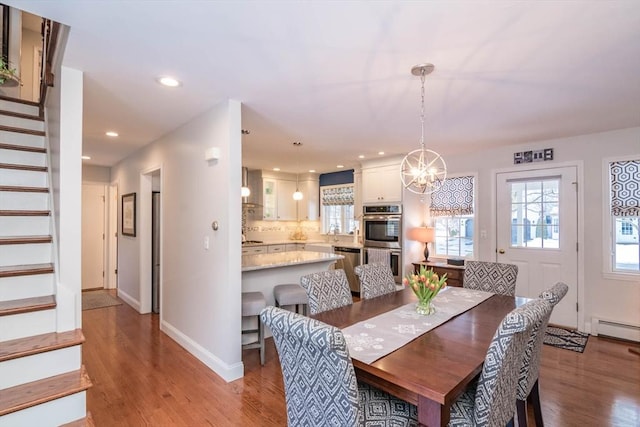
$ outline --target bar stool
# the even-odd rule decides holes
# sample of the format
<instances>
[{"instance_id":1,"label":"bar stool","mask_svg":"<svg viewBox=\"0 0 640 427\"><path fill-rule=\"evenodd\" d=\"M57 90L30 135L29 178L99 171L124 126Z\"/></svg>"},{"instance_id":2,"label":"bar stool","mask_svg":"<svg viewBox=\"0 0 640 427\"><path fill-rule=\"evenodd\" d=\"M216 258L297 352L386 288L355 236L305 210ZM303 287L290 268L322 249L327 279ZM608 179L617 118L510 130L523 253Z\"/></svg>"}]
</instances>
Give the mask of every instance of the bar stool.
<instances>
[{"instance_id":1,"label":"bar stool","mask_svg":"<svg viewBox=\"0 0 640 427\"><path fill-rule=\"evenodd\" d=\"M258 348L260 352L260 361L263 366L265 362L264 327L259 315L262 310L266 307L266 301L263 294L260 292L242 292L242 317L255 317L257 322L257 329L252 329L242 330L242 334L258 333L258 341L253 343L243 344L243 349L247 349Z\"/></svg>"},{"instance_id":2,"label":"bar stool","mask_svg":"<svg viewBox=\"0 0 640 427\"><path fill-rule=\"evenodd\" d=\"M308 300L307 292L298 284L281 284L275 286L273 291L274 293L275 305L279 307L291 305L295 306L295 312L301 314L306 315ZM301 309L299 312L299 306L302 306Z\"/></svg>"}]
</instances>

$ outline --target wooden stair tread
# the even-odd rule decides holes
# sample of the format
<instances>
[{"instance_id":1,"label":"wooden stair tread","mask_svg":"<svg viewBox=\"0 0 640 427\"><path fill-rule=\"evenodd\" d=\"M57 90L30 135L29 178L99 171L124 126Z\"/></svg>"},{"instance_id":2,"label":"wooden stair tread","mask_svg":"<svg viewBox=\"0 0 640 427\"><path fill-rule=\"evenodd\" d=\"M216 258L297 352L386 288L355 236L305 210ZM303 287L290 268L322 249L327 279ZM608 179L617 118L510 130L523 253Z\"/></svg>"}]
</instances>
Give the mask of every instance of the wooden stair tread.
<instances>
[{"instance_id":1,"label":"wooden stair tread","mask_svg":"<svg viewBox=\"0 0 640 427\"><path fill-rule=\"evenodd\" d=\"M18 236L4 237L0 237L0 245L24 244L28 244L49 243L52 241L52 237L49 235L42 235L40 236Z\"/></svg>"},{"instance_id":2,"label":"wooden stair tread","mask_svg":"<svg viewBox=\"0 0 640 427\"><path fill-rule=\"evenodd\" d=\"M93 420L91 413L87 410L87 416L78 420L73 421L69 423L64 424L59 427L95 427L95 423Z\"/></svg>"},{"instance_id":3,"label":"wooden stair tread","mask_svg":"<svg viewBox=\"0 0 640 427\"><path fill-rule=\"evenodd\" d=\"M42 172L47 172L47 169L48 170L46 166L42 166L26 165L14 164L0 163L0 168L6 169L21 170L27 171Z\"/></svg>"},{"instance_id":4,"label":"wooden stair tread","mask_svg":"<svg viewBox=\"0 0 640 427\"><path fill-rule=\"evenodd\" d=\"M85 341L81 328L73 330L59 333L55 332L32 336L0 342L0 362L60 349L81 344Z\"/></svg>"},{"instance_id":5,"label":"wooden stair tread","mask_svg":"<svg viewBox=\"0 0 640 427\"><path fill-rule=\"evenodd\" d=\"M27 192L48 193L49 191L50 190L46 187L38 187L16 186L7 186L3 185L1 186L0 187L0 191L11 192Z\"/></svg>"},{"instance_id":6,"label":"wooden stair tread","mask_svg":"<svg viewBox=\"0 0 640 427\"><path fill-rule=\"evenodd\" d=\"M0 277L9 277L29 275L46 274L54 272L53 264L49 263L43 263L41 264L30 264L22 265L6 266L0 267Z\"/></svg>"},{"instance_id":7,"label":"wooden stair tread","mask_svg":"<svg viewBox=\"0 0 640 427\"><path fill-rule=\"evenodd\" d=\"M28 129L17 127L2 125L0 125L0 131L5 131L19 133L26 134L30 134L38 136L44 136L46 135L44 131L41 131Z\"/></svg>"},{"instance_id":8,"label":"wooden stair tread","mask_svg":"<svg viewBox=\"0 0 640 427\"><path fill-rule=\"evenodd\" d=\"M0 210L0 216L49 216L51 211L45 210Z\"/></svg>"},{"instance_id":9,"label":"wooden stair tread","mask_svg":"<svg viewBox=\"0 0 640 427\"><path fill-rule=\"evenodd\" d=\"M0 149L4 149L11 150L31 152L40 153L46 153L46 149L42 147L36 147L24 145L12 144L4 143L0 143Z\"/></svg>"},{"instance_id":10,"label":"wooden stair tread","mask_svg":"<svg viewBox=\"0 0 640 427\"><path fill-rule=\"evenodd\" d=\"M0 115L8 116L26 119L38 121L44 122L44 118L37 115L34 115L30 114L11 111L5 110L0 110Z\"/></svg>"},{"instance_id":11,"label":"wooden stair tread","mask_svg":"<svg viewBox=\"0 0 640 427\"><path fill-rule=\"evenodd\" d=\"M92 384L83 364L82 369L75 371L50 377L40 380L0 390L0 416L8 414L80 392L87 390Z\"/></svg>"},{"instance_id":12,"label":"wooden stair tread","mask_svg":"<svg viewBox=\"0 0 640 427\"><path fill-rule=\"evenodd\" d=\"M20 104L31 105L29 106L39 107L39 102L31 101L4 95L0 95L0 100L2 100L16 103Z\"/></svg>"},{"instance_id":13,"label":"wooden stair tread","mask_svg":"<svg viewBox=\"0 0 640 427\"><path fill-rule=\"evenodd\" d=\"M47 295L45 296L33 297L21 299L5 301L0 302L0 316L11 315L51 309L56 307L55 295Z\"/></svg>"}]
</instances>

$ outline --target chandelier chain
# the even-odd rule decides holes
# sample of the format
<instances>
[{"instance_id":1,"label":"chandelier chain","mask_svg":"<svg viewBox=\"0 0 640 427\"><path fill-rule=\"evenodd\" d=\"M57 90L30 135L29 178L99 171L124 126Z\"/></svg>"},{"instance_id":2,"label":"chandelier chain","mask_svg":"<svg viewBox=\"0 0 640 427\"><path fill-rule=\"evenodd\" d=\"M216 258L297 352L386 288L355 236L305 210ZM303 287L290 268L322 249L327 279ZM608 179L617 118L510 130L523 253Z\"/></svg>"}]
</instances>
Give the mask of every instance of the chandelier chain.
<instances>
[{"instance_id":1,"label":"chandelier chain","mask_svg":"<svg viewBox=\"0 0 640 427\"><path fill-rule=\"evenodd\" d=\"M424 66L421 71L421 140L420 138L421 147L424 151L425 145L424 139L425 109L425 81L426 71Z\"/></svg>"}]
</instances>

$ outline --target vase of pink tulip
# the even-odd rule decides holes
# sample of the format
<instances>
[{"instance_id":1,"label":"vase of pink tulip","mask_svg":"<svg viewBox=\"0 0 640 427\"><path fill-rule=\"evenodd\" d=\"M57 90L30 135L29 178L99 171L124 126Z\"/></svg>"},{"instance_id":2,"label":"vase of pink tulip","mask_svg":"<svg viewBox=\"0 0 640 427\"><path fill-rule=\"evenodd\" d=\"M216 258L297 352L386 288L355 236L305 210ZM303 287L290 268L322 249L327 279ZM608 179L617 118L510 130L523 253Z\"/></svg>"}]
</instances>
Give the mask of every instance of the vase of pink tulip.
<instances>
[{"instance_id":1,"label":"vase of pink tulip","mask_svg":"<svg viewBox=\"0 0 640 427\"><path fill-rule=\"evenodd\" d=\"M411 287L418 300L416 307L416 312L423 315L429 315L435 313L435 308L432 303L433 298L437 295L440 290L446 286L446 281L447 275L443 274L441 278L432 269L428 269L423 265L421 265L419 272L405 276L403 280L403 285Z\"/></svg>"}]
</instances>

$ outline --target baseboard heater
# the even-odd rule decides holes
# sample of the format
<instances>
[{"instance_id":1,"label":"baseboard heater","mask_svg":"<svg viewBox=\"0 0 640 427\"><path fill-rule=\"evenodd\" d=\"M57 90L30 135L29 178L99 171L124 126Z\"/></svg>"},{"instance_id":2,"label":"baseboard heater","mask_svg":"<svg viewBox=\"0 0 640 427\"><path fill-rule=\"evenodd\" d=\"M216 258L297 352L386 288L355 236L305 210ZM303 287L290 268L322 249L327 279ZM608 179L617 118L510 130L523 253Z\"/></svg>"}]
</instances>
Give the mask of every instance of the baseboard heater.
<instances>
[{"instance_id":1,"label":"baseboard heater","mask_svg":"<svg viewBox=\"0 0 640 427\"><path fill-rule=\"evenodd\" d=\"M592 317L592 335L600 335L618 338L638 342L640 342L640 325L636 324L624 323L612 320L595 317Z\"/></svg>"}]
</instances>

